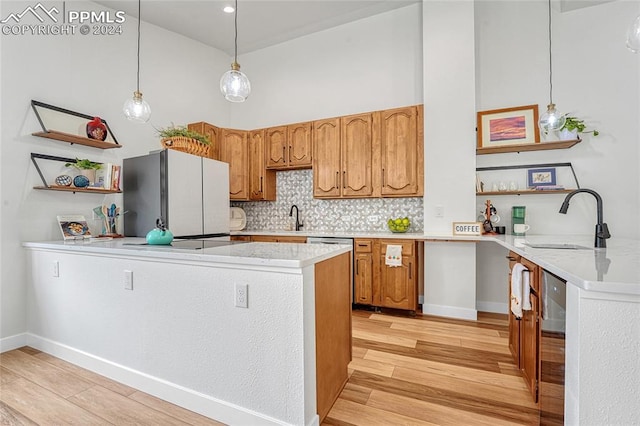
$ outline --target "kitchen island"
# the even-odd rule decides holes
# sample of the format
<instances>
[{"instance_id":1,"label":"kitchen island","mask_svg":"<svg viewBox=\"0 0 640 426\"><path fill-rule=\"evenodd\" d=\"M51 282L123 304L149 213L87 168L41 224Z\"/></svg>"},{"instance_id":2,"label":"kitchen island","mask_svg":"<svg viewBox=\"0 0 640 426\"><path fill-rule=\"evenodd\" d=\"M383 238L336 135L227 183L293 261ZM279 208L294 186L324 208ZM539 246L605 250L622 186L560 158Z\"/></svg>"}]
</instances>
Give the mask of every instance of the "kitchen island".
<instances>
[{"instance_id":1,"label":"kitchen island","mask_svg":"<svg viewBox=\"0 0 640 426\"><path fill-rule=\"evenodd\" d=\"M350 360L351 255L349 246L249 243L194 250L138 245L143 239L126 239L87 243L65 243L61 241L23 244L29 253L28 316L28 345L194 411L229 424L276 424L317 425L328 411L347 380L347 366Z\"/></svg>"}]
</instances>

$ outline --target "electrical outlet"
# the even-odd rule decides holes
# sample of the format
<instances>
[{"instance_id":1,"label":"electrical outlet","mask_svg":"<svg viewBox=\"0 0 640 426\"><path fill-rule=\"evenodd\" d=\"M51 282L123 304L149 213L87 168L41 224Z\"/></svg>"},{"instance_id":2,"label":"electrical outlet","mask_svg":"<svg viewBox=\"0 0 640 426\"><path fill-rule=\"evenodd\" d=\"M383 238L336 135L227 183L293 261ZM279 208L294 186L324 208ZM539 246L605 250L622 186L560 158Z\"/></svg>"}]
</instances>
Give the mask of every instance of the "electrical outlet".
<instances>
[{"instance_id":1,"label":"electrical outlet","mask_svg":"<svg viewBox=\"0 0 640 426\"><path fill-rule=\"evenodd\" d=\"M57 260L53 262L52 276L55 277L59 277L59 260L58 262Z\"/></svg>"},{"instance_id":2,"label":"electrical outlet","mask_svg":"<svg viewBox=\"0 0 640 426\"><path fill-rule=\"evenodd\" d=\"M435 217L444 217L444 206L442 205L436 205L435 208Z\"/></svg>"},{"instance_id":3,"label":"electrical outlet","mask_svg":"<svg viewBox=\"0 0 640 426\"><path fill-rule=\"evenodd\" d=\"M367 219L369 223L376 223L380 221L380 217L376 215L369 215Z\"/></svg>"},{"instance_id":4,"label":"electrical outlet","mask_svg":"<svg viewBox=\"0 0 640 426\"><path fill-rule=\"evenodd\" d=\"M351 216L345 216L347 215L343 216L339 219L343 222L350 222L351 220Z\"/></svg>"},{"instance_id":5,"label":"electrical outlet","mask_svg":"<svg viewBox=\"0 0 640 426\"><path fill-rule=\"evenodd\" d=\"M235 307L248 308L248 284L241 284L235 283Z\"/></svg>"},{"instance_id":6,"label":"electrical outlet","mask_svg":"<svg viewBox=\"0 0 640 426\"><path fill-rule=\"evenodd\" d=\"M133 290L133 278L132 274L133 274L131 270L124 270L124 289L127 290Z\"/></svg>"}]
</instances>

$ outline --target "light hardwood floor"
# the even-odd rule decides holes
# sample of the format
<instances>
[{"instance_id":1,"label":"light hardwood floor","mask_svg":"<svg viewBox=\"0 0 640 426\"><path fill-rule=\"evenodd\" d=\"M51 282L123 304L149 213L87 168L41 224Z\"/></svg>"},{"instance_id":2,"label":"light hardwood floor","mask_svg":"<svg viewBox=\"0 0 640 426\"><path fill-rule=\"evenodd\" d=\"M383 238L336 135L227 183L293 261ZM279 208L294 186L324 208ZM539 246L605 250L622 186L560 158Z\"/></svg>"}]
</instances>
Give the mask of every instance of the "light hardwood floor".
<instances>
[{"instance_id":1,"label":"light hardwood floor","mask_svg":"<svg viewBox=\"0 0 640 426\"><path fill-rule=\"evenodd\" d=\"M353 360L350 365L348 383L325 420L323 425L477 425L538 425L538 413L524 382L509 353L506 316L481 313L477 322L452 320L428 316L413 318L375 313L368 311L353 311ZM5 425L129 425L218 425L222 424L176 406L31 348L26 347L0 354L0 424Z\"/></svg>"}]
</instances>

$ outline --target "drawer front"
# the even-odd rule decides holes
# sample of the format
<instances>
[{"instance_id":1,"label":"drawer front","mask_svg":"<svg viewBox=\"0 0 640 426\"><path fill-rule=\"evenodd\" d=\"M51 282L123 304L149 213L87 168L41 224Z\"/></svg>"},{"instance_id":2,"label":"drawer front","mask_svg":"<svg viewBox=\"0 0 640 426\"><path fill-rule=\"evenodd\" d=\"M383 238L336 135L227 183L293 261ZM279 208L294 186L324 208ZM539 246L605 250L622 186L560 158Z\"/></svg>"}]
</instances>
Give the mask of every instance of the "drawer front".
<instances>
[{"instance_id":1,"label":"drawer front","mask_svg":"<svg viewBox=\"0 0 640 426\"><path fill-rule=\"evenodd\" d=\"M357 239L355 241L355 252L358 253L372 253L373 245L373 240Z\"/></svg>"},{"instance_id":2,"label":"drawer front","mask_svg":"<svg viewBox=\"0 0 640 426\"><path fill-rule=\"evenodd\" d=\"M415 243L414 241L390 240L381 240L381 254L383 255L386 253L387 245L402 245L402 256L413 256Z\"/></svg>"}]
</instances>

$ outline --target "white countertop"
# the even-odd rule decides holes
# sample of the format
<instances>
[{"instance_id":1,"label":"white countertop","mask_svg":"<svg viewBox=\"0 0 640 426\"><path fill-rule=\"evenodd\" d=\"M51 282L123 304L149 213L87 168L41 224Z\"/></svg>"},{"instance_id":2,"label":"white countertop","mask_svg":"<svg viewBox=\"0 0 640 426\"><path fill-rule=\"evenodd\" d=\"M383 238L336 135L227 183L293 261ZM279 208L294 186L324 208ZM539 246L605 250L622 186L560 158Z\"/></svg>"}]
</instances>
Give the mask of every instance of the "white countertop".
<instances>
[{"instance_id":1,"label":"white countertop","mask_svg":"<svg viewBox=\"0 0 640 426\"><path fill-rule=\"evenodd\" d=\"M367 231L342 232L320 231L277 231L264 230L233 232L232 235L294 235L335 237L401 239L410 239L426 241L468 241L472 242L487 241L495 242L541 266L546 270L585 290L634 295L640 295L640 240L613 238L607 240L607 249L594 249L594 235L528 235L524 237L517 237L510 235L458 236L442 234L415 233L399 233ZM569 243L584 246L589 249L539 249L526 246L526 242L533 243Z\"/></svg>"},{"instance_id":2,"label":"white countertop","mask_svg":"<svg viewBox=\"0 0 640 426\"><path fill-rule=\"evenodd\" d=\"M162 246L140 245L145 243L145 238L124 238L105 241L79 242L52 241L23 243L24 247L31 249L55 250L63 252L89 254L107 254L119 256L166 259L181 261L188 261L242 265L249 267L262 266L288 268L302 268L350 251L352 247L345 245L302 244L284 243L237 243L225 246L201 249L197 250L177 248L170 246Z\"/></svg>"}]
</instances>

